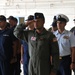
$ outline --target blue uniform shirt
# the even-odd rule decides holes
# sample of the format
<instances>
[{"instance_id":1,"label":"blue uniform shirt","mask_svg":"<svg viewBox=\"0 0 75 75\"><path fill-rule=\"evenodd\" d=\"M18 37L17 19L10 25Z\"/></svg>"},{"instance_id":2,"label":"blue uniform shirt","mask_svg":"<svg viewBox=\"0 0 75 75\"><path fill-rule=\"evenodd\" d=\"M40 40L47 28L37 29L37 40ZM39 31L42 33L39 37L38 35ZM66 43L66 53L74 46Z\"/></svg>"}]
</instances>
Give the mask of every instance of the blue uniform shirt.
<instances>
[{"instance_id":1,"label":"blue uniform shirt","mask_svg":"<svg viewBox=\"0 0 75 75\"><path fill-rule=\"evenodd\" d=\"M12 37L14 37L13 33L11 29L7 29L3 30L0 30L0 60L4 60L2 61L6 60L10 61L10 60L12 56L13 51L12 44L13 46L13 41L16 40Z\"/></svg>"},{"instance_id":2,"label":"blue uniform shirt","mask_svg":"<svg viewBox=\"0 0 75 75\"><path fill-rule=\"evenodd\" d=\"M74 47L75 47L75 38L74 34L69 31L66 30L65 29L61 35L58 31L58 30L54 33L57 38L57 39L59 46L59 52L60 56L64 56L72 54L71 53L71 49L69 48Z\"/></svg>"}]
</instances>

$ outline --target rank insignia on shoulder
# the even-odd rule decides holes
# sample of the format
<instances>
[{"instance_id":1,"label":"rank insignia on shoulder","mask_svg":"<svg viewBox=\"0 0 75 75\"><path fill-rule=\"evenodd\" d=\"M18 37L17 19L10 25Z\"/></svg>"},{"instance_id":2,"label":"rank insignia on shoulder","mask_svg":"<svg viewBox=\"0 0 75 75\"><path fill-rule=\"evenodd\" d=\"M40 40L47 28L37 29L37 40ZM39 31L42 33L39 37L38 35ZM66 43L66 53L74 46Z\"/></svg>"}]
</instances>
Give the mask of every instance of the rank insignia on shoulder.
<instances>
[{"instance_id":1,"label":"rank insignia on shoulder","mask_svg":"<svg viewBox=\"0 0 75 75\"><path fill-rule=\"evenodd\" d=\"M35 41L36 39L37 38L33 36L32 35L31 40Z\"/></svg>"},{"instance_id":2,"label":"rank insignia on shoulder","mask_svg":"<svg viewBox=\"0 0 75 75\"><path fill-rule=\"evenodd\" d=\"M56 42L57 40L57 38L53 38L53 42Z\"/></svg>"},{"instance_id":3,"label":"rank insignia on shoulder","mask_svg":"<svg viewBox=\"0 0 75 75\"><path fill-rule=\"evenodd\" d=\"M65 36L62 38L66 39L69 39L69 36Z\"/></svg>"}]
</instances>

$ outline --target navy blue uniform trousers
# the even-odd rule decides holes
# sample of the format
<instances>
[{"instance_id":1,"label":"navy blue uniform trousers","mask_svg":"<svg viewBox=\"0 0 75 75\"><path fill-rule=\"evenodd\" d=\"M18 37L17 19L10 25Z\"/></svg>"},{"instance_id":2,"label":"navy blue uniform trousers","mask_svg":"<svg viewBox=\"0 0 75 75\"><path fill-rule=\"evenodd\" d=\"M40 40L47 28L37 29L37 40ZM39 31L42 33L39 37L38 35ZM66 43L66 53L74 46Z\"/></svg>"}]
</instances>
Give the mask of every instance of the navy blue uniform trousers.
<instances>
[{"instance_id":1,"label":"navy blue uniform trousers","mask_svg":"<svg viewBox=\"0 0 75 75\"><path fill-rule=\"evenodd\" d=\"M71 57L69 56L65 57L64 57L61 59L60 60L59 68L57 72L57 75L71 75L71 71L70 67L71 61Z\"/></svg>"},{"instance_id":2,"label":"navy blue uniform trousers","mask_svg":"<svg viewBox=\"0 0 75 75\"><path fill-rule=\"evenodd\" d=\"M10 63L6 61L0 61L0 75L11 75L10 70Z\"/></svg>"}]
</instances>

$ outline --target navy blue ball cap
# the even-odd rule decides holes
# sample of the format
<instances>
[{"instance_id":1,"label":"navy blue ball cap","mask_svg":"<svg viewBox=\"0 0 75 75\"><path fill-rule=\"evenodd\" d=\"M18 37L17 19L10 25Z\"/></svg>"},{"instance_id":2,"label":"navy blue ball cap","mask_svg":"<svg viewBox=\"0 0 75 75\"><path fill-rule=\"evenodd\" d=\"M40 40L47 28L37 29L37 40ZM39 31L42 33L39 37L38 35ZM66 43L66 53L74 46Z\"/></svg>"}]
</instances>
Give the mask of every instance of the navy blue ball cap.
<instances>
[{"instance_id":1,"label":"navy blue ball cap","mask_svg":"<svg viewBox=\"0 0 75 75\"><path fill-rule=\"evenodd\" d=\"M13 16L10 16L6 19L11 20L15 19L14 18Z\"/></svg>"},{"instance_id":2,"label":"navy blue ball cap","mask_svg":"<svg viewBox=\"0 0 75 75\"><path fill-rule=\"evenodd\" d=\"M28 19L25 20L27 21L34 20L34 16L33 15L29 15L28 18Z\"/></svg>"},{"instance_id":3,"label":"navy blue ball cap","mask_svg":"<svg viewBox=\"0 0 75 75\"><path fill-rule=\"evenodd\" d=\"M6 17L4 15L0 15L0 23L2 21L6 21Z\"/></svg>"},{"instance_id":4,"label":"navy blue ball cap","mask_svg":"<svg viewBox=\"0 0 75 75\"><path fill-rule=\"evenodd\" d=\"M42 13L37 12L35 13L34 14L34 19L39 19L40 18L45 19L44 14Z\"/></svg>"},{"instance_id":5,"label":"navy blue ball cap","mask_svg":"<svg viewBox=\"0 0 75 75\"><path fill-rule=\"evenodd\" d=\"M55 21L53 21L51 25L53 27L57 27L57 22Z\"/></svg>"}]
</instances>

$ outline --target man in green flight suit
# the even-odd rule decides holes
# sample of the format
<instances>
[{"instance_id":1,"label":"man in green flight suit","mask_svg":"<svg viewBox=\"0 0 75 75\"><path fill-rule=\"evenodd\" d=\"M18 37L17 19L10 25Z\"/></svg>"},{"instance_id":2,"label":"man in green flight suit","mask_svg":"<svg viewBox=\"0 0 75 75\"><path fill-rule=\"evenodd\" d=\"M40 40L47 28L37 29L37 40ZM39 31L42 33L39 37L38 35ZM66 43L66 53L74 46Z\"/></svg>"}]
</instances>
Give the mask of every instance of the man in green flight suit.
<instances>
[{"instance_id":1,"label":"man in green flight suit","mask_svg":"<svg viewBox=\"0 0 75 75\"><path fill-rule=\"evenodd\" d=\"M58 65L59 61L59 50L57 40L55 36L54 37L53 33L49 32L44 28L45 18L43 14L44 13L40 13L36 12L35 14L34 12L34 20L29 21L23 24L17 25L14 31L14 35L18 38L24 40L28 43L29 53L30 58L29 60L29 64L28 75L50 75L51 72L51 75L56 75L56 74L58 67L59 63ZM35 29L30 31L28 30L22 30L25 28L31 23L34 22L34 25ZM52 60L51 61L50 56L52 56ZM53 65L51 68L51 64Z\"/></svg>"}]
</instances>

